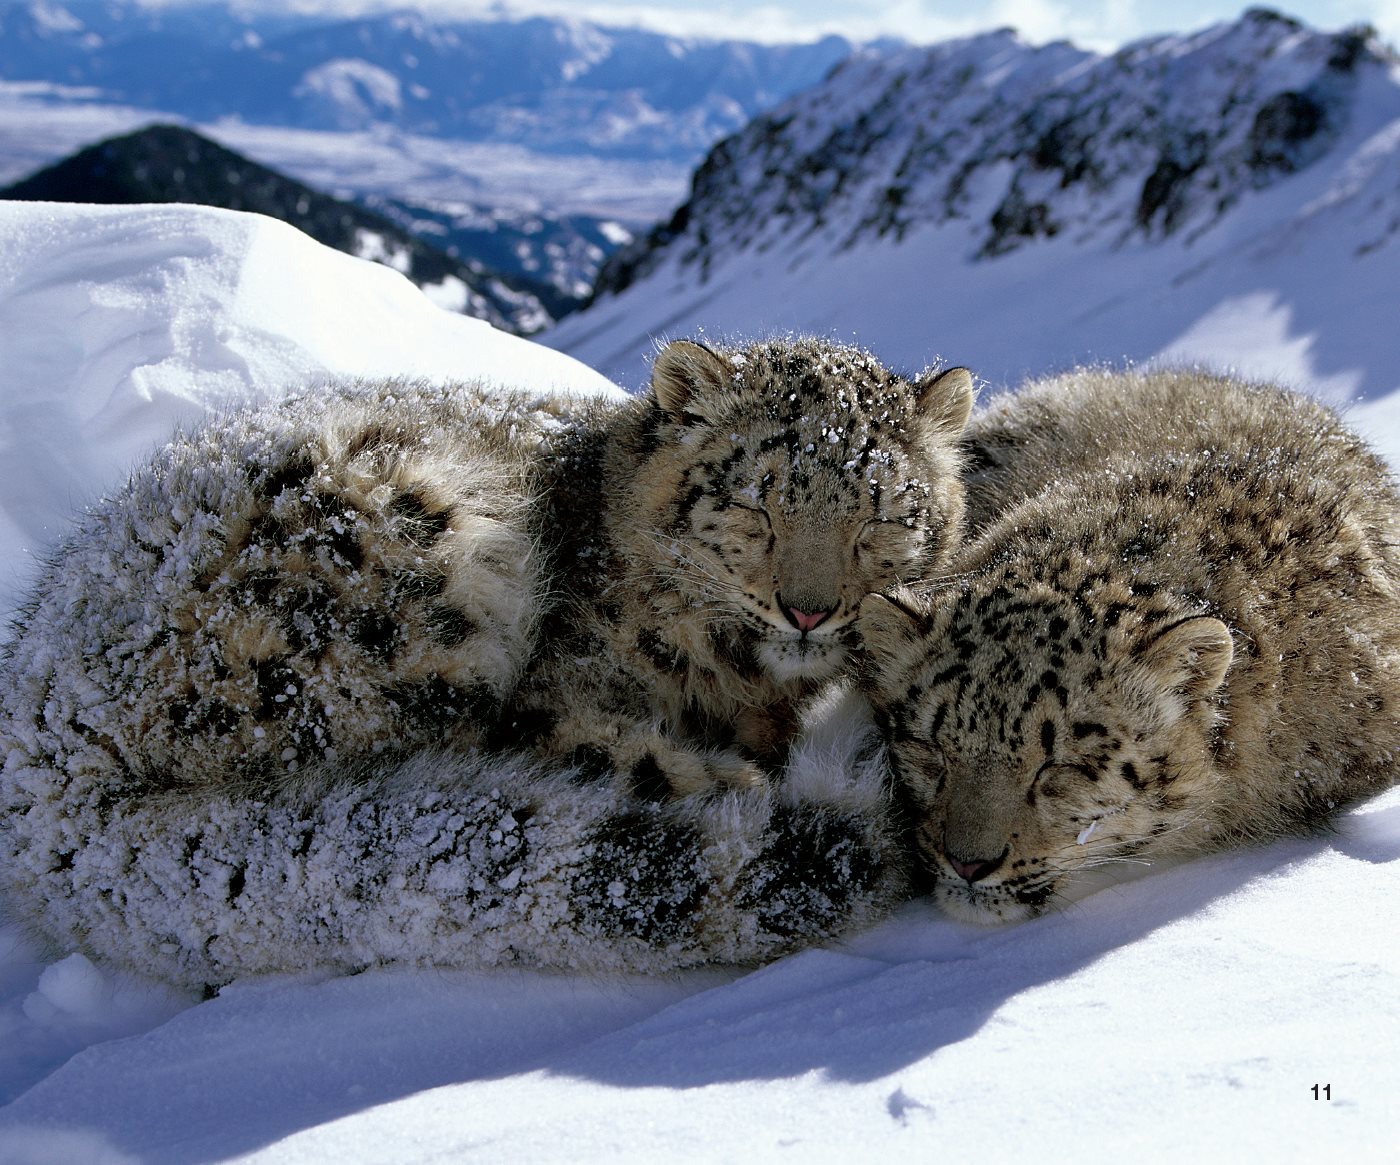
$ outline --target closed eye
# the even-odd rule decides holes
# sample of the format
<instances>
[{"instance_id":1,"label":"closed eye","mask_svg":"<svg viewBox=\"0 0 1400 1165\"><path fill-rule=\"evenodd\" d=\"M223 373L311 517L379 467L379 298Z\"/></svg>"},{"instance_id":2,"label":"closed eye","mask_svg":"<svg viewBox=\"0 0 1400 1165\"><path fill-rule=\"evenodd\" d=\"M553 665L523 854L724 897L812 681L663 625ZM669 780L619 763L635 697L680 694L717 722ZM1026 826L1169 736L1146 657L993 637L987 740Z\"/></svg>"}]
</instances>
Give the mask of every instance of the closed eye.
<instances>
[{"instance_id":1,"label":"closed eye","mask_svg":"<svg viewBox=\"0 0 1400 1165\"><path fill-rule=\"evenodd\" d=\"M736 530L748 535L769 535L772 530L772 523L766 509L738 502L731 502L723 509L728 521Z\"/></svg>"},{"instance_id":2,"label":"closed eye","mask_svg":"<svg viewBox=\"0 0 1400 1165\"><path fill-rule=\"evenodd\" d=\"M912 545L922 540L919 531L906 524L904 519L871 519L863 524L856 540L856 554L885 559L884 565L891 567L908 556Z\"/></svg>"},{"instance_id":3,"label":"closed eye","mask_svg":"<svg viewBox=\"0 0 1400 1165\"><path fill-rule=\"evenodd\" d=\"M947 764L942 749L930 741L913 736L908 736L899 740L896 751L898 767L905 779L931 783L931 787L920 787L924 797L936 796L942 792L946 778Z\"/></svg>"},{"instance_id":4,"label":"closed eye","mask_svg":"<svg viewBox=\"0 0 1400 1165\"><path fill-rule=\"evenodd\" d=\"M1094 782L1098 781L1098 774L1086 765L1075 762L1068 762L1051 759L1044 762L1037 770L1031 782L1030 791L1032 795L1039 790L1054 793L1053 783L1057 778L1078 779Z\"/></svg>"},{"instance_id":5,"label":"closed eye","mask_svg":"<svg viewBox=\"0 0 1400 1165\"><path fill-rule=\"evenodd\" d=\"M885 536L906 535L913 529L910 519L881 518L866 520L862 527L862 536Z\"/></svg>"}]
</instances>

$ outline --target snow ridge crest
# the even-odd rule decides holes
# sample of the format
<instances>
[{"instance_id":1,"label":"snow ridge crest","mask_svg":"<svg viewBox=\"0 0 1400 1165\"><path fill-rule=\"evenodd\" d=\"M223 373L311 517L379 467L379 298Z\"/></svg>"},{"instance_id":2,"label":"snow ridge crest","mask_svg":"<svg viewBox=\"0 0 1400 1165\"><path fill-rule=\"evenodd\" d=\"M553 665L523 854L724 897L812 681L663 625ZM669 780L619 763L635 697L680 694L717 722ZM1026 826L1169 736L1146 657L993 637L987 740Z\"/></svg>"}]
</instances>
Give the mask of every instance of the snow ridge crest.
<instances>
[{"instance_id":1,"label":"snow ridge crest","mask_svg":"<svg viewBox=\"0 0 1400 1165\"><path fill-rule=\"evenodd\" d=\"M1261 190L1321 160L1349 123L1365 78L1391 73L1395 61L1368 25L1324 34L1264 8L1254 8L1232 24L1136 42L1111 55L1099 55L1059 42L1035 48L1008 29L895 53L857 53L823 83L793 98L714 147L694 176L691 197L668 222L612 257L600 275L594 297L622 290L664 262L698 270L702 281L716 262L736 251L790 250L812 237L831 252L960 220L969 225L972 259L984 261L1056 235L1148 242L1209 226L1250 191Z\"/></svg>"}]
</instances>

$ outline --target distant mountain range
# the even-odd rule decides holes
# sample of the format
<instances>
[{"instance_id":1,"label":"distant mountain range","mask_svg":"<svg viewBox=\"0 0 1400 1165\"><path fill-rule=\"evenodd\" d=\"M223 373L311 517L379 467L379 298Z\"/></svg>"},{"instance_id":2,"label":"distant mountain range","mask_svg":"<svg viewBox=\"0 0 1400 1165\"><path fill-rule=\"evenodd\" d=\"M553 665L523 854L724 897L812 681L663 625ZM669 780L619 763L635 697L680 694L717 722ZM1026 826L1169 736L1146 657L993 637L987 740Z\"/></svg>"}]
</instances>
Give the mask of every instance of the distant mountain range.
<instances>
[{"instance_id":1,"label":"distant mountain range","mask_svg":"<svg viewBox=\"0 0 1400 1165\"><path fill-rule=\"evenodd\" d=\"M798 328L853 336L893 361L917 367L942 354L1000 384L1083 360L1228 358L1253 374L1283 377L1337 398L1400 388L1400 344L1395 341L1400 288L1400 65L1368 27L1323 33L1266 9L1251 9L1238 20L1188 35L1153 37L1104 56L1061 43L1032 47L1007 30L891 54L855 56L820 84L769 111L714 147L694 176L692 196L668 221L611 257L600 276L595 302L548 334L545 340L613 375L628 376L655 335Z\"/></svg>"},{"instance_id":2,"label":"distant mountain range","mask_svg":"<svg viewBox=\"0 0 1400 1165\"><path fill-rule=\"evenodd\" d=\"M0 199L117 204L183 202L261 213L287 222L328 246L393 267L415 282L440 306L485 319L508 332L527 335L540 330L577 305L577 298L563 295L547 283L491 270L485 263L463 259L424 242L419 236L388 216L327 195L235 153L183 126L158 125L98 143L0 191Z\"/></svg>"},{"instance_id":3,"label":"distant mountain range","mask_svg":"<svg viewBox=\"0 0 1400 1165\"><path fill-rule=\"evenodd\" d=\"M595 276L607 257L633 236L617 223L582 215L560 215L458 203L448 207L426 206L403 199L371 195L358 200L421 239L432 243L456 258L468 257L490 270L513 273L545 288L542 294L559 317L590 299Z\"/></svg>"},{"instance_id":4,"label":"distant mountain range","mask_svg":"<svg viewBox=\"0 0 1400 1165\"><path fill-rule=\"evenodd\" d=\"M600 158L620 167L653 167L679 178L711 145L778 101L818 81L857 47L838 37L795 46L689 39L555 18L446 21L404 11L349 20L245 9L236 3L147 8L130 0L0 0L0 83L52 87L26 96L7 135L23 139L25 156L45 157L34 141L75 141L67 122L56 120L53 140L20 128L49 114L61 118L77 104L122 109L123 125L137 109L165 122L193 123L250 154L361 203L467 269L468 309L526 332L558 318L585 300L604 258L633 235L613 217L552 210L546 190L521 190L503 206L471 197L471 181L461 180L462 195L436 193L462 173L460 161L444 158L431 196L386 188L381 178L357 186L353 164L327 167L322 158L302 157L270 130L315 131L344 142L347 159L363 149L366 134L391 155L397 139L414 158L404 169L422 172L422 142L447 141L531 151L554 190L568 188L571 173L597 172ZM517 183L529 184L542 175L538 164L518 168ZM240 192L228 187L208 196L234 206Z\"/></svg>"},{"instance_id":5,"label":"distant mountain range","mask_svg":"<svg viewBox=\"0 0 1400 1165\"><path fill-rule=\"evenodd\" d=\"M236 5L149 9L123 0L23 0L0 9L0 76L11 81L39 81L97 88L105 101L160 110L194 122L230 117L260 124L341 130L388 124L401 131L462 140L518 144L539 150L689 161L778 101L818 81L856 47L843 38L829 37L811 44L771 45L725 39L699 40L552 18L447 22L407 11L347 20L241 11Z\"/></svg>"},{"instance_id":6,"label":"distant mountain range","mask_svg":"<svg viewBox=\"0 0 1400 1165\"><path fill-rule=\"evenodd\" d=\"M1365 29L1323 36L1266 9L1253 9L1237 24L1185 42L1176 37L1145 41L1106 58L1061 42L1033 49L1009 30L889 56L853 59L825 84L758 118L711 152L695 176L692 197L668 223L613 257L597 284L599 294L621 290L667 255L703 270L723 253L822 232L843 248L884 238L896 242L922 227L965 222L977 258L989 259L1061 233L1149 240L1207 226L1242 198L1316 161L1337 141L1356 95L1360 68L1387 57Z\"/></svg>"}]
</instances>

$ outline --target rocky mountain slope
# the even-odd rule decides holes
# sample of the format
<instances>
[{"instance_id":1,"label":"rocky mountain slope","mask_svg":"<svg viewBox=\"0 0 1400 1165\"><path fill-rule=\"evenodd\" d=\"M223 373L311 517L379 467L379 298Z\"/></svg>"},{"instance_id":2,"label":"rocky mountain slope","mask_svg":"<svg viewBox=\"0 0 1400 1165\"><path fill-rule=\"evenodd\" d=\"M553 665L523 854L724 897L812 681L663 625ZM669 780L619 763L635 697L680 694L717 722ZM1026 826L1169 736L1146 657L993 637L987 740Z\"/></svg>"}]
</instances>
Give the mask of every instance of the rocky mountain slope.
<instances>
[{"instance_id":1,"label":"rocky mountain slope","mask_svg":"<svg viewBox=\"0 0 1400 1165\"><path fill-rule=\"evenodd\" d=\"M1033 48L1007 30L895 54L856 55L821 85L793 98L717 145L694 175L691 198L668 221L611 258L600 277L595 304L550 335L550 341L607 369L631 368L649 333L777 326L852 331L890 358L915 363L941 352L997 381L1083 359L1190 357L1192 328L1230 328L1273 337L1248 350L1304 346L1299 360L1261 372L1307 376L1339 394L1394 387L1369 384L1349 370L1340 335L1393 328L1396 232L1400 223L1400 78L1393 55L1365 27L1325 34L1261 8L1192 36L1153 37L1105 57L1062 43ZM1355 297L1355 313L1336 310Z\"/></svg>"},{"instance_id":2,"label":"rocky mountain slope","mask_svg":"<svg viewBox=\"0 0 1400 1165\"><path fill-rule=\"evenodd\" d=\"M1238 25L1183 42L1170 38L1137 44L1111 57L1099 57L1062 42L1032 49L1008 30L893 56L852 59L828 84L759 118L712 150L694 177L692 196L669 224L612 262L597 284L600 293L621 290L683 235L681 262L708 265L715 250L748 250L788 235L828 232L842 248L886 236L897 242L919 226L965 222L978 258L992 258L1036 240L1061 234L1160 237L1214 220L1248 192L1316 161L1336 140L1356 93L1358 69L1383 59L1363 30L1322 37L1264 9L1254 9Z\"/></svg>"},{"instance_id":3,"label":"rocky mountain slope","mask_svg":"<svg viewBox=\"0 0 1400 1165\"><path fill-rule=\"evenodd\" d=\"M606 258L632 238L631 232L616 222L585 215L573 215L457 201L426 205L403 199L370 194L356 200L420 238L431 242L454 257L470 259L494 271L522 273L533 282L551 288L559 316L589 300L596 277Z\"/></svg>"},{"instance_id":4,"label":"rocky mountain slope","mask_svg":"<svg viewBox=\"0 0 1400 1165\"><path fill-rule=\"evenodd\" d=\"M440 306L484 319L505 330L522 336L541 330L577 303L548 284L497 272L429 245L390 218L323 193L235 153L189 129L171 125L159 125L97 143L0 191L0 199L117 204L184 202L259 213L288 222L327 246L395 268L423 289Z\"/></svg>"}]
</instances>

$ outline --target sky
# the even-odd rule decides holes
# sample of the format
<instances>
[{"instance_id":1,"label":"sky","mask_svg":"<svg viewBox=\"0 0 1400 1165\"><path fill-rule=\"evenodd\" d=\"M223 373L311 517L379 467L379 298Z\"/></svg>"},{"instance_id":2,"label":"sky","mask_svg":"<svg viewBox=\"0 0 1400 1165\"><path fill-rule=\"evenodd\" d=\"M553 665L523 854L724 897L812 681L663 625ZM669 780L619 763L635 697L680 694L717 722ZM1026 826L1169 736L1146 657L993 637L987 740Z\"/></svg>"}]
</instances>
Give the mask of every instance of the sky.
<instances>
[{"instance_id":1,"label":"sky","mask_svg":"<svg viewBox=\"0 0 1400 1165\"><path fill-rule=\"evenodd\" d=\"M1002 26L1015 26L1032 43L1068 39L1088 48L1109 49L1146 35L1190 30L1237 17L1247 5L1229 0L960 0L886 0L872 4L850 0L767 0L753 5L742 0L507 0L318 0L235 0L249 5L272 4L281 9L352 14L380 9L416 6L439 14L474 18L495 12L564 14L612 25L642 25L683 35L780 41L809 40L830 32L859 40L892 35L923 44ZM1400 0L1295 0L1274 7L1329 32L1359 22L1373 23L1391 43L1400 43ZM202 3L208 0L145 0L152 5Z\"/></svg>"}]
</instances>

